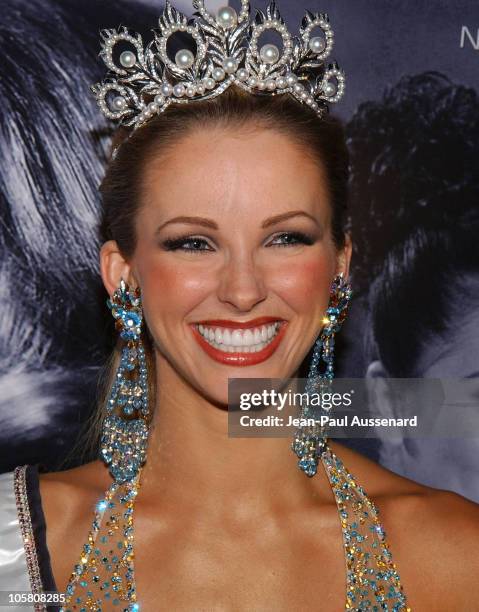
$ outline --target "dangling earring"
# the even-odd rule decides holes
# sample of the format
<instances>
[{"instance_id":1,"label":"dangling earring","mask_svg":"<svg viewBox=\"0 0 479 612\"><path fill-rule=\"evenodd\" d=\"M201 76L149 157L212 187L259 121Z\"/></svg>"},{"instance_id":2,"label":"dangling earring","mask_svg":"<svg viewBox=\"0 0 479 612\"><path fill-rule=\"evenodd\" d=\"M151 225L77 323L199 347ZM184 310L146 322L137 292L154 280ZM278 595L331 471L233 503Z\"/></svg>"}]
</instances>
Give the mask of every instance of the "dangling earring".
<instances>
[{"instance_id":1,"label":"dangling earring","mask_svg":"<svg viewBox=\"0 0 479 612\"><path fill-rule=\"evenodd\" d=\"M107 303L116 321L116 327L125 343L122 349L121 358L107 402L107 413L103 425L100 450L100 457L109 467L111 475L117 483L129 481L136 477L140 468L146 459L148 432L147 418L149 414L148 381L144 347L141 338L141 330L143 319L140 288L131 290L122 278L119 287ZM116 408L120 411L119 415L113 413Z\"/></svg>"},{"instance_id":2,"label":"dangling earring","mask_svg":"<svg viewBox=\"0 0 479 612\"><path fill-rule=\"evenodd\" d=\"M333 280L330 291L330 299L326 314L322 322L324 326L315 343L306 384L305 392L309 395L314 391L320 394L330 391L332 381L334 377L334 354L335 334L340 328L346 317L348 305L352 295L351 285L343 279L343 273L339 273ZM302 426L296 432L291 447L299 459L298 466L308 477L316 475L319 458L326 446L326 427L319 424L312 426ZM302 405L300 418L305 419L311 416L310 405ZM326 365L323 372L318 371L321 361Z\"/></svg>"}]
</instances>

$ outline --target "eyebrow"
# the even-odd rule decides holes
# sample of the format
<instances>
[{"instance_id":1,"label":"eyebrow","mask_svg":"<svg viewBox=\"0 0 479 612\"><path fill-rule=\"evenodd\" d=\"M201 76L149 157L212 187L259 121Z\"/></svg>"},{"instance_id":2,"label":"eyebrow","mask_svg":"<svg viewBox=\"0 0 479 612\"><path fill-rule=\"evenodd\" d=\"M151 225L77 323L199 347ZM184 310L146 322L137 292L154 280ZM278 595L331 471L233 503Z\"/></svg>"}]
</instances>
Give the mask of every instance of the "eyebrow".
<instances>
[{"instance_id":1,"label":"eyebrow","mask_svg":"<svg viewBox=\"0 0 479 612\"><path fill-rule=\"evenodd\" d=\"M156 233L160 232L167 225L175 223L184 223L188 224L201 225L215 230L219 229L218 224L214 221L203 217L193 216L177 216L167 221L157 228ZM301 210L291 211L273 216L268 218L262 222L261 227L264 228L269 227L273 225L296 216L304 216L312 220L317 225L319 225L317 220L313 215Z\"/></svg>"}]
</instances>

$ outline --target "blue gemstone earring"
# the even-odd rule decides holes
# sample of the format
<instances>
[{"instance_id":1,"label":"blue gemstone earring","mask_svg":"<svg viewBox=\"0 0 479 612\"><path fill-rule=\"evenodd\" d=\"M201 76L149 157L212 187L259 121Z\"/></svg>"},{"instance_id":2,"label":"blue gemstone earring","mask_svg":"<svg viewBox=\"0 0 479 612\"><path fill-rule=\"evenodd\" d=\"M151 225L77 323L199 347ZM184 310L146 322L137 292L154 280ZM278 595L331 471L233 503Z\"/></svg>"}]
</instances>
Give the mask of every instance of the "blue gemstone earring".
<instances>
[{"instance_id":1,"label":"blue gemstone earring","mask_svg":"<svg viewBox=\"0 0 479 612\"><path fill-rule=\"evenodd\" d=\"M334 339L346 317L349 302L352 296L352 290L350 284L344 280L342 272L334 278L331 286L329 304L323 322L324 326L314 345L305 391L308 395L314 392L322 394L331 390L331 384L334 377ZM309 478L316 474L319 459L326 446L326 427L317 423L312 426L302 426L296 432L291 447L299 459L298 466ZM311 408L307 403L301 407L301 419L311 418ZM324 370L320 372L321 361L325 364ZM314 418L318 418L317 413Z\"/></svg>"},{"instance_id":2,"label":"blue gemstone earring","mask_svg":"<svg viewBox=\"0 0 479 612\"><path fill-rule=\"evenodd\" d=\"M107 402L107 413L103 425L100 448L100 457L109 467L111 475L118 484L129 481L136 477L140 468L146 459L148 435L148 426L147 419L149 415L148 380L144 346L141 337L143 318L140 288L130 289L122 278L119 287L107 303L116 321L116 327L125 343L122 349L121 358ZM113 414L116 408L120 414Z\"/></svg>"}]
</instances>

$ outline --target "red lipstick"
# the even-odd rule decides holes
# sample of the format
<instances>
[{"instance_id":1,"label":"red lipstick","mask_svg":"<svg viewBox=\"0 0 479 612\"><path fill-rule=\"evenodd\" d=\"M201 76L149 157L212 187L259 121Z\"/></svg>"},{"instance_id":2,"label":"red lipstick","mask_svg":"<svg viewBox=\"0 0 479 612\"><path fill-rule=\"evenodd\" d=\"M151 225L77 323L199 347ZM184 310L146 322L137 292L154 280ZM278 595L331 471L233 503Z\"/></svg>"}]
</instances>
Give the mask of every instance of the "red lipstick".
<instances>
[{"instance_id":1,"label":"red lipstick","mask_svg":"<svg viewBox=\"0 0 479 612\"><path fill-rule=\"evenodd\" d=\"M191 326L195 338L198 343L211 358L220 363L238 366L247 366L254 365L266 360L274 353L282 339L288 322L272 317L263 317L242 323L223 320L215 320L203 321ZM256 327L279 320L280 326L274 338L260 351L251 353L237 352L225 352L217 349L206 341L195 326L200 324L210 327L214 326L241 329Z\"/></svg>"},{"instance_id":2,"label":"red lipstick","mask_svg":"<svg viewBox=\"0 0 479 612\"><path fill-rule=\"evenodd\" d=\"M215 327L213 326L231 328L244 329L254 327L258 327L265 324L272 323L277 321L282 322L282 320L277 317L263 316L244 322L217 319L213 320L209 320L199 321L195 324L200 325L204 325L208 327Z\"/></svg>"}]
</instances>

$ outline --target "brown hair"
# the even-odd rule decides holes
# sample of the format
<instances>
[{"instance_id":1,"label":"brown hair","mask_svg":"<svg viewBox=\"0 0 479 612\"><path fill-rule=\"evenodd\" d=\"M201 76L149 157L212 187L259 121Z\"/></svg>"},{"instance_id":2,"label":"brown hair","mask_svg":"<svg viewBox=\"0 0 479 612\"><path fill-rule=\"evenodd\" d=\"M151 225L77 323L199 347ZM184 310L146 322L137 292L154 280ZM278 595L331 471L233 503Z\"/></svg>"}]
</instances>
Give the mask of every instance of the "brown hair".
<instances>
[{"instance_id":1,"label":"brown hair","mask_svg":"<svg viewBox=\"0 0 479 612\"><path fill-rule=\"evenodd\" d=\"M341 249L345 243L345 224L349 159L342 125L339 120L329 115L320 119L312 109L299 103L288 95L253 95L235 86L230 86L224 93L210 100L190 101L186 104L172 104L162 113L152 118L143 126L132 132L130 128L119 128L112 141L112 150L117 149L115 157L110 160L100 187L102 199L102 216L100 229L102 241L115 240L126 260L132 256L136 247L135 220L141 198L142 176L148 162L163 153L183 136L196 128L222 127L239 129L251 126L278 131L289 136L302 146L321 166L325 171L332 212L332 237L336 248ZM100 403L102 408L93 415L93 423L88 424L87 446L93 448L98 445L108 392L121 353L119 342L103 373ZM151 338L147 329L143 335L149 368L154 368L154 355ZM150 402L154 406L155 388L150 375Z\"/></svg>"},{"instance_id":2,"label":"brown hair","mask_svg":"<svg viewBox=\"0 0 479 612\"><path fill-rule=\"evenodd\" d=\"M125 257L131 256L135 249L134 219L139 205L143 170L149 161L174 145L176 141L193 129L219 126L239 128L249 125L275 130L288 135L302 145L325 168L333 215L332 220L332 235L338 249L344 246L344 230L349 160L341 123L328 114L320 120L313 110L297 102L290 95L253 95L235 86L230 86L225 92L213 99L169 106L164 113L157 115L135 131L127 139L129 132L127 128L119 128L112 144L113 148L119 146L115 159L110 161L100 188L102 199L102 213L101 232L103 240L115 239Z\"/></svg>"}]
</instances>

